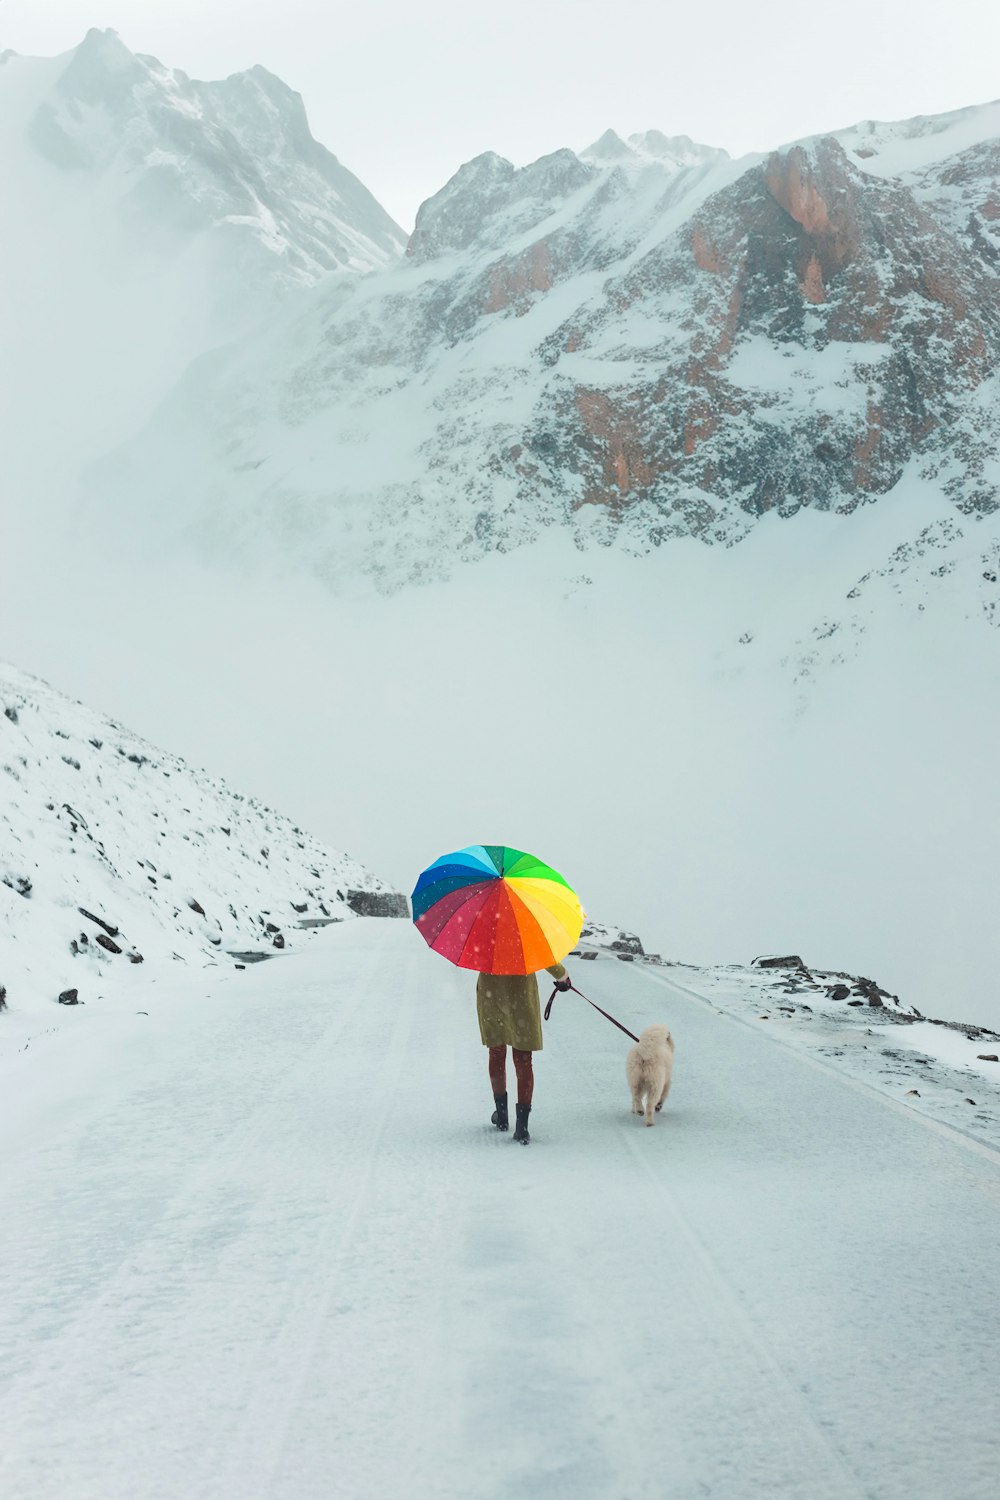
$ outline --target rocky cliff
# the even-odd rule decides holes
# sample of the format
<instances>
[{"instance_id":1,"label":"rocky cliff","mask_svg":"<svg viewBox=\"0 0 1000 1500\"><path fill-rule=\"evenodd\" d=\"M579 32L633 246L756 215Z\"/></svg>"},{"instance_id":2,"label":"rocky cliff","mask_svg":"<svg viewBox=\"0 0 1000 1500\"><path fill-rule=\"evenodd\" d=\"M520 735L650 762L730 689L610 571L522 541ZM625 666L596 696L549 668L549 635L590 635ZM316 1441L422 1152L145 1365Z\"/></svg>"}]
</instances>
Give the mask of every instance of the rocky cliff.
<instances>
[{"instance_id":1,"label":"rocky cliff","mask_svg":"<svg viewBox=\"0 0 1000 1500\"><path fill-rule=\"evenodd\" d=\"M732 543L769 510L787 517L805 506L847 512L892 490L910 463L937 477L962 511L992 511L1000 493L987 457L994 439L993 403L984 399L1000 361L996 164L1000 118L987 108L928 123L863 127L735 163L719 151L651 133L626 143L609 133L581 156L563 150L521 169L490 153L469 163L420 211L405 261L352 288L318 294L293 325L206 362L142 440L94 478L98 505L135 490L137 466L195 486L182 525L206 545L223 536L237 554L273 551L333 582L363 572L387 587L445 572L454 562L523 544L551 525L569 526L584 544L618 539L642 551L679 534ZM164 521L163 490L154 481L145 503ZM182 457L197 451L199 474Z\"/></svg>"}]
</instances>

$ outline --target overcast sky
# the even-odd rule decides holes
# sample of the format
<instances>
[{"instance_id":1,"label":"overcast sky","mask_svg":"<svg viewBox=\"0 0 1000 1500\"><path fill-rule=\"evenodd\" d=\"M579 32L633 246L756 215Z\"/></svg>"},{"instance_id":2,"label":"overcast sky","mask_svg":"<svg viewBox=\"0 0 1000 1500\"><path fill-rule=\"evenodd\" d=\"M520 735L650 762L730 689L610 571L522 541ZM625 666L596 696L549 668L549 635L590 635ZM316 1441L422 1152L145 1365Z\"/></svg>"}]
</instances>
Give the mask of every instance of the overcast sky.
<instances>
[{"instance_id":1,"label":"overcast sky","mask_svg":"<svg viewBox=\"0 0 1000 1500\"><path fill-rule=\"evenodd\" d=\"M610 126L623 135L650 128L691 136L739 155L866 118L896 119L952 109L1000 97L1000 5L991 0L851 0L820 6L804 0L720 0L676 6L665 0L507 0L485 6L473 0L359 0L348 6L314 0L0 0L0 48L47 56L74 47L90 26L114 27L131 50L147 52L195 77L218 78L260 62L304 95L314 135L356 173L407 230L421 201L439 188L462 162L489 148L522 164L559 147L583 148Z\"/></svg>"}]
</instances>

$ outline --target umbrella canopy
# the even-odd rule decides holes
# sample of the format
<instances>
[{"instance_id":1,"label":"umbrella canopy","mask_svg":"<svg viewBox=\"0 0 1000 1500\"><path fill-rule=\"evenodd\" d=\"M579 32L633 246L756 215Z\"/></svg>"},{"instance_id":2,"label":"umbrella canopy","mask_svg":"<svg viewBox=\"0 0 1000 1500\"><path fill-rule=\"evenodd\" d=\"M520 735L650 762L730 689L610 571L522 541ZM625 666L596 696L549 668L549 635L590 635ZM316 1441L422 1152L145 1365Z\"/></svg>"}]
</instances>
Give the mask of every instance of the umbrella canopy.
<instances>
[{"instance_id":1,"label":"umbrella canopy","mask_svg":"<svg viewBox=\"0 0 1000 1500\"><path fill-rule=\"evenodd\" d=\"M430 948L460 967L496 975L522 975L532 973L560 961L578 941L584 917L578 898L561 875L531 854L504 846L477 845L440 857L420 875L412 896L413 920Z\"/></svg>"}]
</instances>

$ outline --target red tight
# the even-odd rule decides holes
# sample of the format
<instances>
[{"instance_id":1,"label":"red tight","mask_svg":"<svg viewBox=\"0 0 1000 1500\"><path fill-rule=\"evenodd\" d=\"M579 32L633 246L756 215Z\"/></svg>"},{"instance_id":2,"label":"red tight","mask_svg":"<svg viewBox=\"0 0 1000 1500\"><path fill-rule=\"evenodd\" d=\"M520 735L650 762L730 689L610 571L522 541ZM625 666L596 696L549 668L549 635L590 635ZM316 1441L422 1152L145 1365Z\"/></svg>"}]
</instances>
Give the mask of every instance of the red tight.
<instances>
[{"instance_id":1,"label":"red tight","mask_svg":"<svg viewBox=\"0 0 1000 1500\"><path fill-rule=\"evenodd\" d=\"M511 1048L517 1080L518 1103L530 1107L532 1101L534 1080L533 1076L532 1053ZM506 1093L506 1045L489 1048L489 1074L494 1096Z\"/></svg>"}]
</instances>

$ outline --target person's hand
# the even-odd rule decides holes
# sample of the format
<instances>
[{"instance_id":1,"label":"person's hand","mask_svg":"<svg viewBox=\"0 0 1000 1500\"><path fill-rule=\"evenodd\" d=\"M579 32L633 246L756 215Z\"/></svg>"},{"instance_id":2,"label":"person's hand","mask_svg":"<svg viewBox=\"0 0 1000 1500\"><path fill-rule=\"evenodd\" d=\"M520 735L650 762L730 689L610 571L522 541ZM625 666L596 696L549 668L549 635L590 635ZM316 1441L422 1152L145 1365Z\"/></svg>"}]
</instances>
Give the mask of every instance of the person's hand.
<instances>
[{"instance_id":1,"label":"person's hand","mask_svg":"<svg viewBox=\"0 0 1000 1500\"><path fill-rule=\"evenodd\" d=\"M555 988L560 991L563 992L569 991L572 987L572 983L570 978L567 974L564 978L555 980Z\"/></svg>"}]
</instances>

